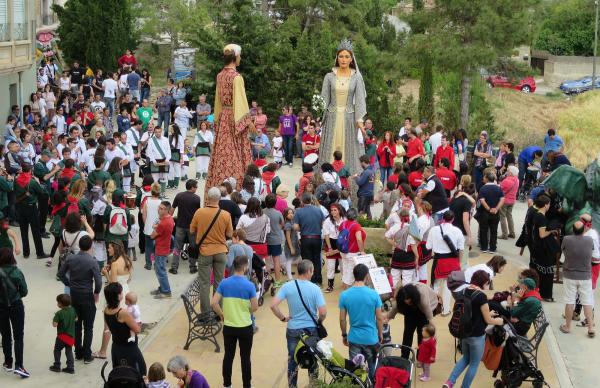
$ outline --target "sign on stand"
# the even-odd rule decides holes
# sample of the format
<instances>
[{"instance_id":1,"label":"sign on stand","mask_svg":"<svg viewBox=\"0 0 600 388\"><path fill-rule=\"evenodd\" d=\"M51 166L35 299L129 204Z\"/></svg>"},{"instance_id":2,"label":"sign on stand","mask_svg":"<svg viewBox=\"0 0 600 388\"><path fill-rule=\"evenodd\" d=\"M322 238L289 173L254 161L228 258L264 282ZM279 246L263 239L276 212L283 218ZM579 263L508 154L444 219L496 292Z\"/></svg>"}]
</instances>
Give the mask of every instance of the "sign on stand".
<instances>
[{"instance_id":1,"label":"sign on stand","mask_svg":"<svg viewBox=\"0 0 600 388\"><path fill-rule=\"evenodd\" d=\"M364 264L369 268L369 272L372 286L380 295L393 293L388 279L386 271L383 267L378 267L375 259L373 254L366 254L364 255L355 256L354 259L355 265L360 264Z\"/></svg>"}]
</instances>

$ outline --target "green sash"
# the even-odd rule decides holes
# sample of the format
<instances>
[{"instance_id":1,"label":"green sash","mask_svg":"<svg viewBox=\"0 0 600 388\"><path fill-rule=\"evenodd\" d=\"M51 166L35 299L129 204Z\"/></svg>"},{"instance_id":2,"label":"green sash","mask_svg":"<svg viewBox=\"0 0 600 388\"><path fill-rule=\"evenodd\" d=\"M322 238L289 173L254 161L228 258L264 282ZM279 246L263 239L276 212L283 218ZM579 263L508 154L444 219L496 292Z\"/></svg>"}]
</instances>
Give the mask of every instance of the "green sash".
<instances>
[{"instance_id":1,"label":"green sash","mask_svg":"<svg viewBox=\"0 0 600 388\"><path fill-rule=\"evenodd\" d=\"M153 163L151 163L151 173L166 173L170 170L168 165L169 164L165 165L158 166ZM162 158L161 157L161 162L163 162L167 159L163 151L158 142L156 137L152 137L152 140L154 144Z\"/></svg>"},{"instance_id":2,"label":"green sash","mask_svg":"<svg viewBox=\"0 0 600 388\"><path fill-rule=\"evenodd\" d=\"M128 164L122 168L123 173L123 177L131 177L133 174L131 170L130 164ZM128 153L124 146L121 144L119 144L119 147L125 155L126 157L128 154Z\"/></svg>"},{"instance_id":3,"label":"green sash","mask_svg":"<svg viewBox=\"0 0 600 388\"><path fill-rule=\"evenodd\" d=\"M200 132L199 131L196 135L198 140L195 151L196 156L210 156L211 151L210 144L209 142L205 141Z\"/></svg>"}]
</instances>

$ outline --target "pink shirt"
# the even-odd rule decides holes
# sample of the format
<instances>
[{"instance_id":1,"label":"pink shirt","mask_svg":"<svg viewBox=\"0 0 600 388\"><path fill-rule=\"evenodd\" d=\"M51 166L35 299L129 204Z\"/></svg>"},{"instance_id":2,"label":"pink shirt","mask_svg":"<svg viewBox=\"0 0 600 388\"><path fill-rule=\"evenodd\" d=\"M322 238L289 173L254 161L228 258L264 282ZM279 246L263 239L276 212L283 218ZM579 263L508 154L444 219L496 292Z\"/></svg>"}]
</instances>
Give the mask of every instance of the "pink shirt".
<instances>
[{"instance_id":1,"label":"pink shirt","mask_svg":"<svg viewBox=\"0 0 600 388\"><path fill-rule=\"evenodd\" d=\"M519 185L518 177L512 176L508 176L500 182L500 186L504 194L504 205L513 205L516 201Z\"/></svg>"},{"instance_id":2,"label":"pink shirt","mask_svg":"<svg viewBox=\"0 0 600 388\"><path fill-rule=\"evenodd\" d=\"M285 199L278 197L277 198L275 206L275 209L279 211L283 214L284 210L289 207L287 202Z\"/></svg>"}]
</instances>

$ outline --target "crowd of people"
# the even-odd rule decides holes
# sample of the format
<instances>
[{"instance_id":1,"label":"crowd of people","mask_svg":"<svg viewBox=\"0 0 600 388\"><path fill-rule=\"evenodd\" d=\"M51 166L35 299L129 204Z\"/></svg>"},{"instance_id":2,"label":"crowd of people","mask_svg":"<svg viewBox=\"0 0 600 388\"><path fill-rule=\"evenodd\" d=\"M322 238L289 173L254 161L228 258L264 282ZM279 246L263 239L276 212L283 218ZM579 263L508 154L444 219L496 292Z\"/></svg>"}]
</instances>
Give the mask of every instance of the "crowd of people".
<instances>
[{"instance_id":1,"label":"crowd of people","mask_svg":"<svg viewBox=\"0 0 600 388\"><path fill-rule=\"evenodd\" d=\"M470 147L465 130L447 131L441 124L430 130L426 119L413 127L409 117L397 133L378 131L372 119L365 117L364 86L350 46L342 44L336 56L336 68L324 78L323 94L330 108L322 119L315 117L305 105L296 116L291 106L283 107L278 127L269 133L266 116L254 100L249 108L236 71L242 49L233 44L224 48L225 67L217 78L217 98L214 109L202 95L195 110L188 109L189 94L184 84L170 81L150 108L152 78L129 51L119 61L119 69L105 78L101 69L94 73L76 63L61 75L51 61L40 69L37 92L31 94L31 106L12 108L3 137L6 148L0 185L0 207L3 213L0 234L0 296L0 322L6 370L29 378L23 363L24 304L28 288L15 256L30 257L30 228L37 257L58 268L56 276L65 286L56 298L54 362L49 371L75 373L75 359L86 364L109 356L116 367L124 360L146 378L149 387L165 387L165 367L156 362L148 368L136 341L142 324L138 295L129 287L138 253L144 256L144 269L155 271L158 287L150 293L158 300L173 296L168 277L177 275L182 258L188 258L189 272L198 274L201 312L214 311L224 325L223 385L230 388L235 352L239 345L243 387L252 386L252 340L261 323L255 318L261 288L250 281L255 277L271 276L276 293L269 305L276 318L287 324L288 380L290 388L297 385L298 365L293 355L303 334L322 336L327 310L323 293L335 292L336 273L341 281L339 326L350 358L366 365L372 379L378 346L391 341L390 322L398 312L404 316L402 344L412 348L416 331L421 381L430 381L437 339L432 317L452 315L452 296L472 300L473 322L470 332L459 335L463 354L443 386L452 388L466 368L462 387L470 387L483 354L486 325L501 325L508 319L524 335L541 309L541 301L553 302L552 288L559 252L565 252L564 274L567 303L562 331L567 334L583 308L589 336L595 336L592 310L600 260L599 238L587 213L568 231L558 195L542 185L545 175L568 162L556 130L549 130L542 147L528 146L516 157L513 143L502 142L497 152L485 130ZM372 207L380 202L391 258L388 264L393 296L392 311L384 312L380 295L369 287L369 269L356 258L366 255L366 235L360 219L373 218ZM529 183L527 216L517 246L528 247L532 261L503 299L488 300L484 293L507 264L497 252L499 239L516 239L512 210ZM209 387L205 378L178 355L169 361L166 369L188 387ZM106 299L101 349L92 353L93 324L101 291ZM293 166L295 156L301 160L302 173L294 187L287 186L278 175L284 165ZM492 258L485 264L470 265L468 252L476 245ZM461 289L450 291L448 277L462 270L465 280ZM165 189L179 187L182 180L186 188L169 201ZM53 237L54 243L48 255L44 250L42 239ZM204 202L197 193L200 180L205 180ZM195 160L196 180L189 173L189 161ZM223 144L249 148L227 152ZM284 299L289 307L287 315L279 308ZM66 354L66 367L60 367L63 348ZM20 240L10 227L20 227Z\"/></svg>"}]
</instances>

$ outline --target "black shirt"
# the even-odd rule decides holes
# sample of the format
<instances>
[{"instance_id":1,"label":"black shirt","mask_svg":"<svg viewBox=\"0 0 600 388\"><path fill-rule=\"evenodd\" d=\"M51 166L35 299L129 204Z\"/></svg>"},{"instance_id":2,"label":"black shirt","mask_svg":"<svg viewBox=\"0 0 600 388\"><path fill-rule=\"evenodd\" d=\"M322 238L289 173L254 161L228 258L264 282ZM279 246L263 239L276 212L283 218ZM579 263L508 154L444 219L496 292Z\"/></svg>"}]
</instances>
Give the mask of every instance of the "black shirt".
<instances>
[{"instance_id":1,"label":"black shirt","mask_svg":"<svg viewBox=\"0 0 600 388\"><path fill-rule=\"evenodd\" d=\"M120 106L120 110L121 109L125 108L129 114L131 114L133 109L134 103L135 102L122 102Z\"/></svg>"},{"instance_id":2,"label":"black shirt","mask_svg":"<svg viewBox=\"0 0 600 388\"><path fill-rule=\"evenodd\" d=\"M480 188L479 193L479 199L485 199L485 201L490 208L494 208L498 205L500 201L504 196L502 189L498 185L494 184L485 184Z\"/></svg>"},{"instance_id":3,"label":"black shirt","mask_svg":"<svg viewBox=\"0 0 600 388\"><path fill-rule=\"evenodd\" d=\"M470 337L479 337L484 335L487 324L486 324L481 311L481 306L488 304L488 300L486 296L483 292L469 288L465 289L465 296L470 297L472 301L471 305L472 307L472 329Z\"/></svg>"},{"instance_id":4,"label":"black shirt","mask_svg":"<svg viewBox=\"0 0 600 388\"><path fill-rule=\"evenodd\" d=\"M242 214L241 210L237 204L233 201L229 199L221 199L219 202L219 208L226 211L230 213L232 222L232 226L234 230L235 229L238 221Z\"/></svg>"},{"instance_id":5,"label":"black shirt","mask_svg":"<svg viewBox=\"0 0 600 388\"><path fill-rule=\"evenodd\" d=\"M449 205L449 209L453 212L455 216L452 224L462 230L463 235L467 235L463 220L463 213L470 213L472 207L472 203L468 198L464 196L459 196L461 197L454 198Z\"/></svg>"},{"instance_id":6,"label":"black shirt","mask_svg":"<svg viewBox=\"0 0 600 388\"><path fill-rule=\"evenodd\" d=\"M70 70L71 79L71 83L74 84L80 84L82 83L83 75L83 69L80 67L76 69L74 68Z\"/></svg>"},{"instance_id":7,"label":"black shirt","mask_svg":"<svg viewBox=\"0 0 600 388\"><path fill-rule=\"evenodd\" d=\"M201 201L199 196L194 193L187 191L176 194L172 206L174 208L179 208L176 223L176 227L184 228L185 229L189 229L193 217L195 213L201 206Z\"/></svg>"}]
</instances>

